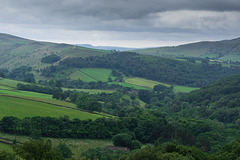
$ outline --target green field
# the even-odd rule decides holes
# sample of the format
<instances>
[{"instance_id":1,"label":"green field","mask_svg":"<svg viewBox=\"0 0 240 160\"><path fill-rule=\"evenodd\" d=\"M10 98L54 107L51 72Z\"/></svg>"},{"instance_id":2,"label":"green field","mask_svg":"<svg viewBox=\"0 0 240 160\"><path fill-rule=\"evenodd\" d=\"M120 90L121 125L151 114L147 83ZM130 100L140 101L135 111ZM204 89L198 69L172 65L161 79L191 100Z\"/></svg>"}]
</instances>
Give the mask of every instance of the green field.
<instances>
[{"instance_id":1,"label":"green field","mask_svg":"<svg viewBox=\"0 0 240 160\"><path fill-rule=\"evenodd\" d=\"M32 97L39 98L48 99L52 99L52 95L39 93L35 92L22 91L16 90L6 90L2 89L2 86L0 86L0 93L9 95L18 96Z\"/></svg>"},{"instance_id":2,"label":"green field","mask_svg":"<svg viewBox=\"0 0 240 160\"><path fill-rule=\"evenodd\" d=\"M17 84L20 83L24 84L28 84L28 83L20 81L7 79L5 78L0 78L0 85L7 85L5 86L16 88Z\"/></svg>"},{"instance_id":3,"label":"green field","mask_svg":"<svg viewBox=\"0 0 240 160\"><path fill-rule=\"evenodd\" d=\"M175 87L174 85L174 90L172 90L176 93L180 93L180 92L184 93L188 93L194 90L200 89L196 87L179 86L177 84Z\"/></svg>"},{"instance_id":4,"label":"green field","mask_svg":"<svg viewBox=\"0 0 240 160\"><path fill-rule=\"evenodd\" d=\"M156 81L148 80L143 78L139 78L135 77L137 78L128 78L124 81L127 83L135 85L140 86L147 88L153 89L154 86L160 84L165 86L170 87L170 85L162 83Z\"/></svg>"},{"instance_id":5,"label":"green field","mask_svg":"<svg viewBox=\"0 0 240 160\"><path fill-rule=\"evenodd\" d=\"M70 79L76 80L80 79L85 82L90 82L94 81L96 82L98 81L107 82L109 77L111 77L113 79L117 78L111 75L112 70L110 69L91 68L84 68L82 69L76 70L76 71L72 73L69 77L70 77Z\"/></svg>"},{"instance_id":6,"label":"green field","mask_svg":"<svg viewBox=\"0 0 240 160\"><path fill-rule=\"evenodd\" d=\"M0 111L1 109L0 115L0 119L5 116L14 116L20 118L37 116L41 116L45 117L47 116L54 117L58 117L66 115L70 117L71 119L76 118L78 118L82 120L85 119L95 119L103 116L81 111L73 109L66 108L50 104L48 104L40 102L32 101L24 99L11 97L3 96L1 94L0 99Z\"/></svg>"}]
</instances>

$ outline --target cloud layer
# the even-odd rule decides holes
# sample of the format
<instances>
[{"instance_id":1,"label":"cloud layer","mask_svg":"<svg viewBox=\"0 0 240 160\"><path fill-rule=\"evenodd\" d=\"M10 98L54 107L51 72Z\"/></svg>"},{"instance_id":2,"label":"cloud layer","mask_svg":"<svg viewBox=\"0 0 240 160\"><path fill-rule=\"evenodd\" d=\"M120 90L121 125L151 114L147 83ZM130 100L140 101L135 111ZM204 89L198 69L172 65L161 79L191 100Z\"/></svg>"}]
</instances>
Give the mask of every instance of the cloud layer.
<instances>
[{"instance_id":1,"label":"cloud layer","mask_svg":"<svg viewBox=\"0 0 240 160\"><path fill-rule=\"evenodd\" d=\"M15 34L29 38L67 42L71 42L88 43L99 43L96 45L120 45L131 44L123 41L132 41L132 46L136 47L139 43L139 47L154 46L159 42L159 46L168 44L163 42L173 42L173 44L202 40L213 40L217 39L238 37L240 33L240 4L239 0L172 0L165 1L161 0L78 0L17 0L19 1L11 0L6 1L0 0L0 28L3 32ZM115 44L105 44L110 42Z\"/></svg>"}]
</instances>

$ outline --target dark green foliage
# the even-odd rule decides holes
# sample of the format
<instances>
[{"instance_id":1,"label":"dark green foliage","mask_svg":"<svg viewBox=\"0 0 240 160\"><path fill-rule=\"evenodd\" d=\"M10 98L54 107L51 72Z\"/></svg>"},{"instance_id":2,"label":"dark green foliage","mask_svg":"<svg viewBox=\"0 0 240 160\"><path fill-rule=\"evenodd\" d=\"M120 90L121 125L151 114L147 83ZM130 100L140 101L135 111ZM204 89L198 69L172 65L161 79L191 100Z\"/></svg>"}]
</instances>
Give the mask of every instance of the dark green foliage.
<instances>
[{"instance_id":1,"label":"dark green foliage","mask_svg":"<svg viewBox=\"0 0 240 160\"><path fill-rule=\"evenodd\" d=\"M32 68L27 66L21 66L21 67L13 69L8 75L7 78L18 80L25 81L30 83L33 82L34 84L35 80L34 75L31 73L30 73L32 70Z\"/></svg>"},{"instance_id":2,"label":"dark green foliage","mask_svg":"<svg viewBox=\"0 0 240 160\"><path fill-rule=\"evenodd\" d=\"M4 72L0 70L0 77L5 78L5 76Z\"/></svg>"},{"instance_id":3,"label":"dark green foliage","mask_svg":"<svg viewBox=\"0 0 240 160\"><path fill-rule=\"evenodd\" d=\"M164 90L168 90L170 88L163 85L159 84L157 85L155 85L153 89L155 91L159 92L163 92Z\"/></svg>"},{"instance_id":4,"label":"dark green foliage","mask_svg":"<svg viewBox=\"0 0 240 160\"><path fill-rule=\"evenodd\" d=\"M124 147L131 148L132 140L131 136L126 133L121 133L119 134L118 134L114 136L113 137L112 139L114 146Z\"/></svg>"},{"instance_id":5,"label":"dark green foliage","mask_svg":"<svg viewBox=\"0 0 240 160\"><path fill-rule=\"evenodd\" d=\"M101 111L102 109L102 104L100 103L94 98L91 95L87 94L80 94L76 99L76 101L77 107L83 109L91 111Z\"/></svg>"},{"instance_id":6,"label":"dark green foliage","mask_svg":"<svg viewBox=\"0 0 240 160\"><path fill-rule=\"evenodd\" d=\"M52 65L52 66L44 68L45 69L41 69L42 75L46 77L50 77L54 76L54 72L55 73L61 69L57 69L57 67Z\"/></svg>"},{"instance_id":7,"label":"dark green foliage","mask_svg":"<svg viewBox=\"0 0 240 160\"><path fill-rule=\"evenodd\" d=\"M225 77L235 74L240 71L240 67L224 67L220 64L215 64L211 65L207 63L199 63L183 62L175 60L160 57L146 56L140 55L135 53L127 52L123 52L119 53L110 54L101 57L81 58L67 58L60 62L59 68L63 67L65 68L69 67L86 68L107 68L111 69L116 70L123 73L128 76L132 75L133 76L145 78L162 82L173 84L195 86L203 86L210 83Z\"/></svg>"},{"instance_id":8,"label":"dark green foliage","mask_svg":"<svg viewBox=\"0 0 240 160\"><path fill-rule=\"evenodd\" d=\"M238 139L230 143L225 145L222 149L218 155L219 156L221 160L239 160L240 156L240 139Z\"/></svg>"},{"instance_id":9,"label":"dark green foliage","mask_svg":"<svg viewBox=\"0 0 240 160\"><path fill-rule=\"evenodd\" d=\"M83 157L87 160L96 160L94 159L101 160L114 160L119 158L120 156L128 154L128 152L124 151L115 151L108 149L103 149L99 147L95 148L91 148L81 154L81 157Z\"/></svg>"},{"instance_id":10,"label":"dark green foliage","mask_svg":"<svg viewBox=\"0 0 240 160\"><path fill-rule=\"evenodd\" d=\"M50 64L58 61L62 58L60 57L55 54L52 54L48 56L42 58L41 61L43 63L50 63Z\"/></svg>"},{"instance_id":11,"label":"dark green foliage","mask_svg":"<svg viewBox=\"0 0 240 160\"><path fill-rule=\"evenodd\" d=\"M176 105L181 106L185 106L182 104L188 104L189 107L182 107L180 108L182 109L176 111L179 112L184 113L194 112L196 113L187 114L186 113L184 117L191 117L200 116L201 118L205 118L216 119L219 121L226 123L235 123L238 118L239 118L240 110L240 106L239 102L240 98L240 75L238 74L239 75L229 77L207 86L200 89L184 95L177 99L171 104L168 106L173 106ZM171 112L177 112L173 110L171 110L171 107L170 108Z\"/></svg>"},{"instance_id":12,"label":"dark green foliage","mask_svg":"<svg viewBox=\"0 0 240 160\"><path fill-rule=\"evenodd\" d=\"M18 156L19 155L22 158L26 160L64 160L64 159L61 153L56 148L52 146L51 142L39 140L33 140L31 141L27 141L22 144L22 145L14 147L14 150Z\"/></svg>"},{"instance_id":13,"label":"dark green foliage","mask_svg":"<svg viewBox=\"0 0 240 160\"><path fill-rule=\"evenodd\" d=\"M137 140L133 140L131 143L131 148L129 149L134 150L142 148L141 147L141 143Z\"/></svg>"},{"instance_id":14,"label":"dark green foliage","mask_svg":"<svg viewBox=\"0 0 240 160\"><path fill-rule=\"evenodd\" d=\"M57 147L62 154L64 158L71 158L73 154L69 147L64 143L61 142Z\"/></svg>"},{"instance_id":15,"label":"dark green foliage","mask_svg":"<svg viewBox=\"0 0 240 160\"><path fill-rule=\"evenodd\" d=\"M122 157L121 156L122 160L166 160L210 160L212 159L213 160L211 156L206 153L203 152L199 149L192 147L179 145L171 144L166 144L166 145L159 147L148 148L141 150L136 151L138 152L134 152L127 157Z\"/></svg>"},{"instance_id":16,"label":"dark green foliage","mask_svg":"<svg viewBox=\"0 0 240 160\"><path fill-rule=\"evenodd\" d=\"M45 87L33 84L25 85L21 83L18 83L17 85L17 89L20 90L29 91L41 93L50 94L58 93L62 93L62 89L61 88L51 87Z\"/></svg>"},{"instance_id":17,"label":"dark green foliage","mask_svg":"<svg viewBox=\"0 0 240 160\"><path fill-rule=\"evenodd\" d=\"M0 160L20 160L15 154L4 151L0 151Z\"/></svg>"}]
</instances>

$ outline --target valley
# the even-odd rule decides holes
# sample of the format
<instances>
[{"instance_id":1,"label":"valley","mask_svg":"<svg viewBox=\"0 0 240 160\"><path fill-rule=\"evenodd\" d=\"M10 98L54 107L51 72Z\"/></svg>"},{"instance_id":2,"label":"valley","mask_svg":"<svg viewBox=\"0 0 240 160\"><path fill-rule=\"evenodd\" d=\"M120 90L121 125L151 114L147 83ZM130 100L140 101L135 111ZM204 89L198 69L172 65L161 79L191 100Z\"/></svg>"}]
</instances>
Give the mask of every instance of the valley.
<instances>
[{"instance_id":1,"label":"valley","mask_svg":"<svg viewBox=\"0 0 240 160\"><path fill-rule=\"evenodd\" d=\"M26 145L30 143L48 143L55 147L64 146L73 152L72 159L79 160L88 159L92 156L98 159L117 159L121 157L137 159L138 155L159 155L163 157L172 156L178 156L182 158L200 157L204 159L215 160L223 157L224 160L231 155L237 155L226 148L232 148L234 144L238 144L240 107L238 103L240 98L240 67L237 61L237 49L238 39L218 42L203 42L169 48L147 49L137 50L133 52L126 51L122 52L87 48L66 44L33 41L5 34L0 34L0 143L0 151L6 151L10 154L17 152L10 145L3 142L15 143L19 141ZM129 151L114 151L110 149L104 149L108 146L127 147ZM226 56L235 58L236 62L232 63L226 63ZM224 60L225 62L210 61L214 56L216 60ZM231 50L227 50L226 43L230 46L235 45Z\"/></svg>"}]
</instances>

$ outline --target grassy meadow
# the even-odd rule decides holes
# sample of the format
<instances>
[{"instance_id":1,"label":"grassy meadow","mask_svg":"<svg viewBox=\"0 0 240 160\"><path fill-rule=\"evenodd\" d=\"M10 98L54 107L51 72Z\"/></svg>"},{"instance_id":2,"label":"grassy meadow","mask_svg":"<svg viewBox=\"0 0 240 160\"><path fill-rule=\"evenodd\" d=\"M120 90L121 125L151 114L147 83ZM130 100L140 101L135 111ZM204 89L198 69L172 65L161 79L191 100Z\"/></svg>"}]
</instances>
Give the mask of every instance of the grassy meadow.
<instances>
[{"instance_id":1,"label":"grassy meadow","mask_svg":"<svg viewBox=\"0 0 240 160\"><path fill-rule=\"evenodd\" d=\"M148 80L143 78L139 78L135 77L136 78L128 78L124 81L127 83L135 85L140 86L147 88L153 89L154 86L160 84L165 86L170 87L170 85L162 83L156 81Z\"/></svg>"},{"instance_id":2,"label":"grassy meadow","mask_svg":"<svg viewBox=\"0 0 240 160\"><path fill-rule=\"evenodd\" d=\"M90 82L94 81L96 82L98 81L107 82L109 77L111 77L113 79L117 78L111 75L112 70L110 69L93 68L84 68L82 69L76 70L76 71L72 73L69 77L71 79L76 80L80 79L85 82Z\"/></svg>"},{"instance_id":3,"label":"grassy meadow","mask_svg":"<svg viewBox=\"0 0 240 160\"><path fill-rule=\"evenodd\" d=\"M200 89L196 87L179 86L177 84L175 87L174 85L174 90L172 90L176 93L188 93L194 90Z\"/></svg>"},{"instance_id":4,"label":"grassy meadow","mask_svg":"<svg viewBox=\"0 0 240 160\"><path fill-rule=\"evenodd\" d=\"M58 117L66 115L70 117L70 119L77 118L82 119L80 120L89 119L95 119L103 116L98 115L73 109L66 108L58 106L52 104L48 104L40 102L23 99L19 98L3 96L1 94L0 99L0 111L1 109L0 115L0 119L4 117L5 116L12 116L20 118L37 116L41 116L45 117L47 116L54 117Z\"/></svg>"}]
</instances>

